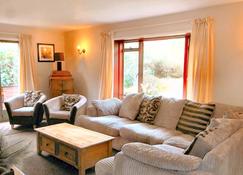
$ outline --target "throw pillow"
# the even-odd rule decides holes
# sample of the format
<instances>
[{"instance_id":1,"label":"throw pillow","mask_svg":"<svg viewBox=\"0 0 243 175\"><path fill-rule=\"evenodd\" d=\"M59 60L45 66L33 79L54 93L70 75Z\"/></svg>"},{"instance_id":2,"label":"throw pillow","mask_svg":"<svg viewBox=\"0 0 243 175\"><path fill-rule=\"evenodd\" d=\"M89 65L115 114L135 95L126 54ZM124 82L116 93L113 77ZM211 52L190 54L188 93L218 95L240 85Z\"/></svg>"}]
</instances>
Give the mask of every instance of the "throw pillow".
<instances>
[{"instance_id":1,"label":"throw pillow","mask_svg":"<svg viewBox=\"0 0 243 175\"><path fill-rule=\"evenodd\" d=\"M122 117L127 118L131 120L135 120L135 118L136 118L139 111L140 105L143 99L144 94L143 93L139 93L137 94L133 94L127 95L123 101L122 102L121 107L119 111L119 116Z\"/></svg>"},{"instance_id":2,"label":"throw pillow","mask_svg":"<svg viewBox=\"0 0 243 175\"><path fill-rule=\"evenodd\" d=\"M140 108L139 113L137 119L138 121L146 123L153 124L155 118L159 110L161 102L161 97L145 97L142 102Z\"/></svg>"},{"instance_id":3,"label":"throw pillow","mask_svg":"<svg viewBox=\"0 0 243 175\"><path fill-rule=\"evenodd\" d=\"M113 115L118 115L119 111L120 108L122 103L121 100L120 100L116 98L111 98L113 99L99 100L94 100L90 103L97 108L98 116Z\"/></svg>"},{"instance_id":4,"label":"throw pillow","mask_svg":"<svg viewBox=\"0 0 243 175\"><path fill-rule=\"evenodd\" d=\"M80 95L78 94L63 94L63 104L61 108L62 110L66 111L70 111L73 106L80 101Z\"/></svg>"},{"instance_id":5,"label":"throw pillow","mask_svg":"<svg viewBox=\"0 0 243 175\"><path fill-rule=\"evenodd\" d=\"M167 98L163 97L162 97L161 101L161 105L157 115L154 122L155 125L166 128L175 130L179 119L182 113L186 100L182 99Z\"/></svg>"},{"instance_id":6,"label":"throw pillow","mask_svg":"<svg viewBox=\"0 0 243 175\"><path fill-rule=\"evenodd\" d=\"M33 107L40 98L41 96L41 91L26 91L24 94L24 106L27 107Z\"/></svg>"},{"instance_id":7,"label":"throw pillow","mask_svg":"<svg viewBox=\"0 0 243 175\"><path fill-rule=\"evenodd\" d=\"M232 119L215 119L213 118L210 124L205 131L199 133L189 147L186 149L185 154L192 155L203 158L206 154L229 137L234 133L241 127L241 123L236 120Z\"/></svg>"},{"instance_id":8,"label":"throw pillow","mask_svg":"<svg viewBox=\"0 0 243 175\"><path fill-rule=\"evenodd\" d=\"M215 105L213 104L206 104L198 103L190 101L187 101L183 109L182 115L181 116L178 122L177 127L176 129L186 134L188 134L194 136L195 136L202 131L206 129L208 124L209 124L210 120L212 117L214 111Z\"/></svg>"}]
</instances>

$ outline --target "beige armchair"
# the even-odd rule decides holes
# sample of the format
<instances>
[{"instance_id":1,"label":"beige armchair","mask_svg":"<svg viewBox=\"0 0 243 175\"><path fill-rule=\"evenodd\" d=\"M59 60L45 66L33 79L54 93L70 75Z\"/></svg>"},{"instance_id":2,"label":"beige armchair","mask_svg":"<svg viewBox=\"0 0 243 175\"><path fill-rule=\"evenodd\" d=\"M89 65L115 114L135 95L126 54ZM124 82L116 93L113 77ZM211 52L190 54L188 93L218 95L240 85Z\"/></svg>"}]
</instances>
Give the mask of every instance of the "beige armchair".
<instances>
[{"instance_id":1,"label":"beige armchair","mask_svg":"<svg viewBox=\"0 0 243 175\"><path fill-rule=\"evenodd\" d=\"M49 124L53 124L57 123L66 122L73 124L77 115L84 114L85 110L85 106L87 101L86 97L80 95L80 101L73 106L70 111L65 111L61 109L64 103L64 97L62 96L55 97L47 101L43 104L46 117L48 125Z\"/></svg>"},{"instance_id":2,"label":"beige armchair","mask_svg":"<svg viewBox=\"0 0 243 175\"><path fill-rule=\"evenodd\" d=\"M14 128L14 124L25 125L33 125L33 129L34 128L40 124L43 119L43 114L44 112L42 104L44 103L47 98L45 94L41 93L41 97L39 99L35 104L33 107L25 107L24 104L24 94L21 94L12 98L11 98L4 102L8 114L10 125L11 123L11 127Z\"/></svg>"}]
</instances>

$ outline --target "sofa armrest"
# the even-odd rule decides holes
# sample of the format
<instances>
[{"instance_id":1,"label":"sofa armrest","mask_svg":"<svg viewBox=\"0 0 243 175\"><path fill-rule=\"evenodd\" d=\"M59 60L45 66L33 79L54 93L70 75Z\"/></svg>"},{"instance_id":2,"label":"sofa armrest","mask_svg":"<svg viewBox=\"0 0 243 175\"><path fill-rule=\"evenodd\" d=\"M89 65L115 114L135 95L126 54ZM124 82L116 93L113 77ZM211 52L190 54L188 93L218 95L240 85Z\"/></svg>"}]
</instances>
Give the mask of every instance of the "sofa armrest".
<instances>
[{"instance_id":1,"label":"sofa armrest","mask_svg":"<svg viewBox=\"0 0 243 175\"><path fill-rule=\"evenodd\" d=\"M147 144L139 143L130 143L128 144L127 144L122 147L122 151L125 155L143 163L154 167L170 170L185 171L192 171L198 169L202 161L202 159L197 157L188 155L172 153L152 146Z\"/></svg>"},{"instance_id":2,"label":"sofa armrest","mask_svg":"<svg viewBox=\"0 0 243 175\"><path fill-rule=\"evenodd\" d=\"M77 115L84 115L85 113L85 108L87 100L86 97L82 96L81 95L80 101L73 106L70 112L70 119L71 123L74 123L75 119Z\"/></svg>"},{"instance_id":3,"label":"sofa armrest","mask_svg":"<svg viewBox=\"0 0 243 175\"><path fill-rule=\"evenodd\" d=\"M92 105L88 105L86 109L86 115L91 116L97 117L98 116L98 112L96 108L96 107L91 104Z\"/></svg>"},{"instance_id":4,"label":"sofa armrest","mask_svg":"<svg viewBox=\"0 0 243 175\"><path fill-rule=\"evenodd\" d=\"M241 175L243 171L243 157L242 159L243 151L243 128L241 128L228 138L214 148L214 149L207 153L203 159L200 170L201 169L203 169L208 171L213 172L216 174L225 175L232 174L237 175Z\"/></svg>"}]
</instances>

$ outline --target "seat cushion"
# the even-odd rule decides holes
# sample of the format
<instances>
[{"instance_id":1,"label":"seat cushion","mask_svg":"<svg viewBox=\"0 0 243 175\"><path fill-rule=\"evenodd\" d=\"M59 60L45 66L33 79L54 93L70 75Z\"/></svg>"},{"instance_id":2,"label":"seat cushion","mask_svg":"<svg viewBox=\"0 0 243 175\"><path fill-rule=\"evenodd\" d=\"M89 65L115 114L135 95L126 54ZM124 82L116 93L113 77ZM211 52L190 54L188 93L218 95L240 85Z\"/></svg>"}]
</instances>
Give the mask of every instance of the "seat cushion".
<instances>
[{"instance_id":1,"label":"seat cushion","mask_svg":"<svg viewBox=\"0 0 243 175\"><path fill-rule=\"evenodd\" d=\"M85 115L81 115L77 117L76 116L75 125L76 125L89 129L95 131L106 134L111 136L118 137L120 128L128 124L136 123L139 121L134 121L116 116L112 115L106 116L94 117Z\"/></svg>"},{"instance_id":2,"label":"seat cushion","mask_svg":"<svg viewBox=\"0 0 243 175\"><path fill-rule=\"evenodd\" d=\"M157 126L144 123L138 123L136 124L132 124L123 126L120 130L120 135L126 139L130 140L130 141L147 143L152 144L160 144L164 142L164 140L165 140L173 136L181 134L182 133L175 130L170 130L165 128L161 128Z\"/></svg>"},{"instance_id":3,"label":"seat cushion","mask_svg":"<svg viewBox=\"0 0 243 175\"><path fill-rule=\"evenodd\" d=\"M69 120L70 118L70 111L51 111L50 114L49 118L58 119L62 119Z\"/></svg>"},{"instance_id":4,"label":"seat cushion","mask_svg":"<svg viewBox=\"0 0 243 175\"><path fill-rule=\"evenodd\" d=\"M33 116L34 108L32 107L21 107L23 108L19 108L12 111L12 115L15 116Z\"/></svg>"},{"instance_id":5,"label":"seat cushion","mask_svg":"<svg viewBox=\"0 0 243 175\"><path fill-rule=\"evenodd\" d=\"M191 144L194 138L193 136L185 134L180 134L182 135L174 136L164 141L164 145L165 144L173 146L180 148L185 149Z\"/></svg>"}]
</instances>

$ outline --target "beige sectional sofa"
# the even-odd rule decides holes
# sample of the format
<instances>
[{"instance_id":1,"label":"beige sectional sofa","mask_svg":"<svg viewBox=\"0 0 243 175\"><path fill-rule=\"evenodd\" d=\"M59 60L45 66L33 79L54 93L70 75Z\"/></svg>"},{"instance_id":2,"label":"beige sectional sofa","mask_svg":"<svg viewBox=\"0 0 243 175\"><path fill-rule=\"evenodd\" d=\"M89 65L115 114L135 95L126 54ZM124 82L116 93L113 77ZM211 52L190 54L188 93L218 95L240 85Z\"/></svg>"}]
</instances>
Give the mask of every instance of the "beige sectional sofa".
<instances>
[{"instance_id":1,"label":"beige sectional sofa","mask_svg":"<svg viewBox=\"0 0 243 175\"><path fill-rule=\"evenodd\" d=\"M79 126L116 137L113 141L113 148L121 151L113 157L101 160L96 166L96 175L172 175L178 174L199 175L240 175L243 171L243 120L238 118L243 116L243 107L239 107L223 104L216 103L213 118L230 118L240 122L241 123L240 127L226 139L209 152L202 158L184 154L185 149L191 144L194 139L194 137L176 130L176 124L180 117L184 105L183 102L173 99L168 99L161 102L160 109L156 117L153 125L126 118L119 117L118 115L114 115L98 116L99 110L92 105L88 106L86 111L86 115L81 115L76 118L75 125Z\"/></svg>"},{"instance_id":2,"label":"beige sectional sofa","mask_svg":"<svg viewBox=\"0 0 243 175\"><path fill-rule=\"evenodd\" d=\"M150 144L152 145L157 144L161 144L163 143L174 146L184 149L188 147L194 138L193 136L185 134L181 132L176 130L176 125L179 119L183 109L184 104L182 100L169 99L165 99L161 104L160 109L155 119L155 124L151 125L146 123L142 123L136 120L131 120L127 118L123 118L116 115L98 116L98 112L96 108L92 105L87 106L86 115L80 115L76 117L75 124L76 125L92 130L109 135L115 137L113 141L113 148L117 150L121 150L121 148L124 144L132 142L140 142ZM215 108L214 117L218 118L224 115L228 115L229 118L234 118L234 112L243 113L243 107L239 107L222 104L217 103ZM164 123L160 121L164 119Z\"/></svg>"}]
</instances>

